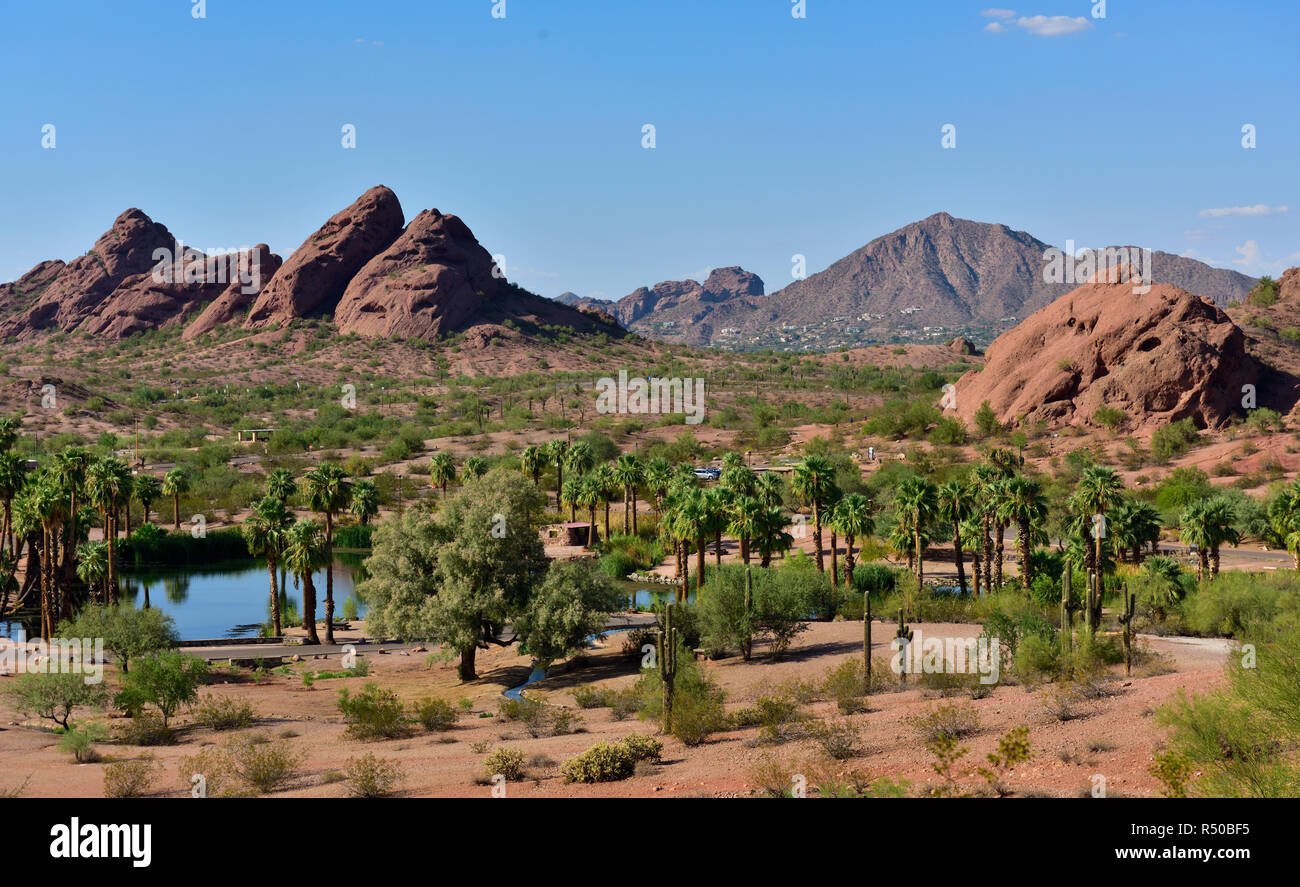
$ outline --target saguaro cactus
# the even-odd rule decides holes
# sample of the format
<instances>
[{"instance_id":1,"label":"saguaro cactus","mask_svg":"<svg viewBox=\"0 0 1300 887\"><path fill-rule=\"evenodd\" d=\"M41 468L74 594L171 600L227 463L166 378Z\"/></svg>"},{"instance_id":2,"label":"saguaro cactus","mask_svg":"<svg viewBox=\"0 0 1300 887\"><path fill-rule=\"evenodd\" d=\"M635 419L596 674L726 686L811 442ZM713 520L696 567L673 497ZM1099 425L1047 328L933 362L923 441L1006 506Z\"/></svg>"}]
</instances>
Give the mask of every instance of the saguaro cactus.
<instances>
[{"instance_id":1,"label":"saguaro cactus","mask_svg":"<svg viewBox=\"0 0 1300 887\"><path fill-rule=\"evenodd\" d=\"M1062 578L1061 621L1061 645L1063 652L1068 652L1072 646L1073 625L1072 586L1073 571L1071 561L1067 558L1064 563Z\"/></svg>"},{"instance_id":2,"label":"saguaro cactus","mask_svg":"<svg viewBox=\"0 0 1300 887\"><path fill-rule=\"evenodd\" d=\"M905 624L903 608L898 609L898 627L895 634L895 638L903 642L900 646L900 684L906 684L906 678L908 662L910 655L910 644L913 639L913 630Z\"/></svg>"},{"instance_id":3,"label":"saguaro cactus","mask_svg":"<svg viewBox=\"0 0 1300 887\"><path fill-rule=\"evenodd\" d=\"M677 665L678 631L673 625L673 615L674 605L670 603L665 606L663 626L659 632L657 640L657 661L658 671L662 684L662 732L667 733L671 731L672 717L673 694Z\"/></svg>"},{"instance_id":4,"label":"saguaro cactus","mask_svg":"<svg viewBox=\"0 0 1300 887\"><path fill-rule=\"evenodd\" d=\"M871 654L872 642L872 620L870 588L864 592L864 636L863 649L864 671L866 685L863 690L870 690L872 670L872 658Z\"/></svg>"},{"instance_id":5,"label":"saguaro cactus","mask_svg":"<svg viewBox=\"0 0 1300 887\"><path fill-rule=\"evenodd\" d=\"M1123 627L1123 643L1125 654L1126 676L1131 676L1132 658L1132 622L1135 614L1136 594L1128 591L1127 583L1123 585L1124 613L1118 618Z\"/></svg>"}]
</instances>

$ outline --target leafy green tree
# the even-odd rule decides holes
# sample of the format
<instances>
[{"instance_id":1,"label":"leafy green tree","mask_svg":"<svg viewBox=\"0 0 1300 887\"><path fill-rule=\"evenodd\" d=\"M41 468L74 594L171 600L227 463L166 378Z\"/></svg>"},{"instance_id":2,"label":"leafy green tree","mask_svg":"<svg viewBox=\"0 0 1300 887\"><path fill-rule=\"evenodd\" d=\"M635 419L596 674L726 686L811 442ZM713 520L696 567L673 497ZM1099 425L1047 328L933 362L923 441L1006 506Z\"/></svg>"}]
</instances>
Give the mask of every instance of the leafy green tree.
<instances>
[{"instance_id":1,"label":"leafy green tree","mask_svg":"<svg viewBox=\"0 0 1300 887\"><path fill-rule=\"evenodd\" d=\"M70 638L103 638L105 648L120 665L123 673L129 673L132 662L142 656L173 648L180 642L173 618L156 609L138 609L127 602L113 606L93 604L82 608L74 620L66 620L59 624L58 632L60 636Z\"/></svg>"},{"instance_id":2,"label":"leafy green tree","mask_svg":"<svg viewBox=\"0 0 1300 887\"><path fill-rule=\"evenodd\" d=\"M72 712L78 707L101 706L107 701L107 694L102 684L86 684L86 676L75 671L43 673L28 673L19 675L8 690L17 709L22 712L48 719L67 730Z\"/></svg>"},{"instance_id":3,"label":"leafy green tree","mask_svg":"<svg viewBox=\"0 0 1300 887\"><path fill-rule=\"evenodd\" d=\"M1300 478L1281 489L1270 501L1268 507L1269 521L1273 531L1293 556L1296 571L1300 571Z\"/></svg>"},{"instance_id":4,"label":"leafy green tree","mask_svg":"<svg viewBox=\"0 0 1300 887\"><path fill-rule=\"evenodd\" d=\"M530 655L544 665L575 654L586 648L588 638L600 632L606 624L608 616L623 606L624 598L592 561L551 561L544 578L515 622L521 652Z\"/></svg>"},{"instance_id":5,"label":"leafy green tree","mask_svg":"<svg viewBox=\"0 0 1300 887\"><path fill-rule=\"evenodd\" d=\"M476 651L489 645L507 646L513 641L501 639L507 625L526 612L534 590L546 575L547 564L542 543L528 515L540 505L536 488L520 475L499 469L468 483L435 516L413 509L380 525L375 533L373 553L366 561L368 577L360 587L369 604L368 624L374 633L432 640L460 653L460 679L474 681Z\"/></svg>"},{"instance_id":6,"label":"leafy green tree","mask_svg":"<svg viewBox=\"0 0 1300 887\"><path fill-rule=\"evenodd\" d=\"M147 705L154 705L162 716L164 729L168 724L169 720L182 705L189 706L196 700L198 688L207 682L209 667L203 659L175 651L150 653L139 660L135 670L124 676L121 688L115 699L115 704L126 712L137 713Z\"/></svg>"}]
</instances>

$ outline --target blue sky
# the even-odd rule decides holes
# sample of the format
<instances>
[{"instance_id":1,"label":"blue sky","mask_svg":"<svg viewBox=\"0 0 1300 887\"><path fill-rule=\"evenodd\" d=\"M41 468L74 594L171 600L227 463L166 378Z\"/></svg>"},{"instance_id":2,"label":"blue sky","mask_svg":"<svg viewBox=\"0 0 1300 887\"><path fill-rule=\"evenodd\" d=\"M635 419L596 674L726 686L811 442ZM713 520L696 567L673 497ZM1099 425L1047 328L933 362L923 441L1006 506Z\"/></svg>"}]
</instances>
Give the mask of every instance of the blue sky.
<instances>
[{"instance_id":1,"label":"blue sky","mask_svg":"<svg viewBox=\"0 0 1300 887\"><path fill-rule=\"evenodd\" d=\"M538 292L616 298L638 287L737 263L762 275L770 292L790 282L791 255L803 254L812 273L878 236L937 211L1007 224L1056 245L1138 244L1261 275L1299 264L1300 61L1286 42L1300 31L1300 4L1285 0L1230 4L1200 0L1112 0L1098 19L1091 0L1044 0L992 10L986 2L806 0L806 19L793 18L791 0L506 0L504 20L492 16L496 0L334 2L206 0L206 19L192 17L193 0L31 3L1 0L8 39L0 70L0 279L14 279L41 259L78 256L128 207L136 205L195 248L227 248L264 241L285 257L328 217L375 183L394 188L409 218L428 206L461 216L491 252L505 254L511 278ZM357 148L341 148L343 124L356 125ZM956 149L941 148L941 127L956 125ZM42 149L42 126L55 124L56 148ZM656 148L642 148L642 126L656 126ZM1257 148L1241 147L1245 124L1256 127Z\"/></svg>"}]
</instances>

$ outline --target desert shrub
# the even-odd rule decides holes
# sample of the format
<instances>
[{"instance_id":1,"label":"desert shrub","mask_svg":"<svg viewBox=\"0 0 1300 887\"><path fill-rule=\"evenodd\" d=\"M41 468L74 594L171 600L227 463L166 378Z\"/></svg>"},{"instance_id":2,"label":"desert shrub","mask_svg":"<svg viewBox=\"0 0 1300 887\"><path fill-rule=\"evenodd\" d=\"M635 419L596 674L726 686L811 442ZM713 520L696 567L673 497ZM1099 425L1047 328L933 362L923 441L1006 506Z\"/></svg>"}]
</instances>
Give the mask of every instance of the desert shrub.
<instances>
[{"instance_id":1,"label":"desert shrub","mask_svg":"<svg viewBox=\"0 0 1300 887\"><path fill-rule=\"evenodd\" d=\"M747 659L756 643L767 643L769 655L776 659L782 656L796 636L807 629L808 616L816 610L830 615L834 608L834 601L827 577L811 567L792 559L778 569L752 570L751 610L745 611L745 566L734 564L710 569L698 606L701 643L712 651L738 650Z\"/></svg>"},{"instance_id":2,"label":"desert shrub","mask_svg":"<svg viewBox=\"0 0 1300 887\"><path fill-rule=\"evenodd\" d=\"M95 743L105 738L107 732L101 724L95 723L91 723L83 725L75 725L68 728L60 738L58 745L59 750L73 755L74 760L78 763L92 763L99 760L99 756L95 747Z\"/></svg>"},{"instance_id":3,"label":"desert shrub","mask_svg":"<svg viewBox=\"0 0 1300 887\"><path fill-rule=\"evenodd\" d=\"M25 673L18 676L9 692L18 710L27 714L34 714L52 721L67 729L73 710L80 706L102 706L107 700L107 694L102 684L87 684L85 675L74 672L53 672L49 673Z\"/></svg>"},{"instance_id":4,"label":"desert shrub","mask_svg":"<svg viewBox=\"0 0 1300 887\"><path fill-rule=\"evenodd\" d=\"M928 742L943 738L959 739L976 732L979 728L979 720L975 709L967 703L941 703L924 715L906 719L922 740Z\"/></svg>"},{"instance_id":5,"label":"desert shrub","mask_svg":"<svg viewBox=\"0 0 1300 887\"><path fill-rule=\"evenodd\" d=\"M178 776L194 797L213 798L248 797L254 794L240 781L229 746L208 746L199 750L195 755L182 758L178 766Z\"/></svg>"},{"instance_id":6,"label":"desert shrub","mask_svg":"<svg viewBox=\"0 0 1300 887\"><path fill-rule=\"evenodd\" d=\"M613 693L610 698L611 717L616 721L620 721L640 711L642 706L642 698L635 688L630 687Z\"/></svg>"},{"instance_id":7,"label":"desert shrub","mask_svg":"<svg viewBox=\"0 0 1300 887\"><path fill-rule=\"evenodd\" d=\"M1182 612L1188 627L1197 634L1239 638L1265 627L1282 615L1300 613L1300 576L1290 571L1259 576L1233 572L1223 572L1212 582L1198 589L1183 601Z\"/></svg>"},{"instance_id":8,"label":"desert shrub","mask_svg":"<svg viewBox=\"0 0 1300 887\"><path fill-rule=\"evenodd\" d=\"M525 771L524 764L525 756L522 750L510 747L501 747L491 752L485 759L483 763L485 773L489 782L494 776L501 775L508 781L518 781L525 778Z\"/></svg>"},{"instance_id":9,"label":"desert shrub","mask_svg":"<svg viewBox=\"0 0 1300 887\"><path fill-rule=\"evenodd\" d=\"M1067 681L1047 686L1039 692L1039 701L1046 712L1057 720L1063 722L1077 719L1085 716L1086 712L1084 705L1085 697L1074 682Z\"/></svg>"},{"instance_id":10,"label":"desert shrub","mask_svg":"<svg viewBox=\"0 0 1300 887\"><path fill-rule=\"evenodd\" d=\"M231 741L230 747L235 773L244 782L263 793L275 791L295 776L304 755L286 742L275 742L265 741L264 737L250 737Z\"/></svg>"},{"instance_id":11,"label":"desert shrub","mask_svg":"<svg viewBox=\"0 0 1300 887\"><path fill-rule=\"evenodd\" d=\"M175 743L175 733L164 721L160 715L150 711L143 711L133 715L117 728L117 740L123 744L143 747L169 745Z\"/></svg>"},{"instance_id":12,"label":"desert shrub","mask_svg":"<svg viewBox=\"0 0 1300 887\"><path fill-rule=\"evenodd\" d=\"M708 675L704 674L685 650L678 650L678 668L673 685L673 708L669 732L688 746L700 745L714 733L725 729L727 722L725 707L726 694ZM656 671L646 670L636 686L641 702L640 716L648 720L662 720L662 680Z\"/></svg>"},{"instance_id":13,"label":"desert shrub","mask_svg":"<svg viewBox=\"0 0 1300 887\"><path fill-rule=\"evenodd\" d=\"M449 702L438 698L424 698L415 705L414 713L415 719L426 731L432 732L449 730L456 722L459 716L459 710Z\"/></svg>"},{"instance_id":14,"label":"desert shrub","mask_svg":"<svg viewBox=\"0 0 1300 887\"><path fill-rule=\"evenodd\" d=\"M404 707L395 694L374 684L366 684L361 693L352 696L346 687L340 690L337 704L347 724L347 735L360 740L398 738L408 734L410 726Z\"/></svg>"},{"instance_id":15,"label":"desert shrub","mask_svg":"<svg viewBox=\"0 0 1300 887\"><path fill-rule=\"evenodd\" d=\"M149 654L139 659L134 670L123 676L122 687L115 699L115 705L134 716L140 713L145 705L153 705L161 715L164 727L180 706L191 705L197 698L197 688L206 681L210 671L206 662L196 657L174 651L162 651Z\"/></svg>"},{"instance_id":16,"label":"desert shrub","mask_svg":"<svg viewBox=\"0 0 1300 887\"><path fill-rule=\"evenodd\" d=\"M159 767L151 756L139 759L119 761L108 764L104 770L104 795L108 798L137 798L151 792Z\"/></svg>"},{"instance_id":17,"label":"desert shrub","mask_svg":"<svg viewBox=\"0 0 1300 887\"><path fill-rule=\"evenodd\" d=\"M792 694L779 692L760 695L753 705L733 713L730 720L737 726L761 726L759 740L766 744L776 744L790 740L802 734L802 726L807 717L800 711L800 703Z\"/></svg>"},{"instance_id":18,"label":"desert shrub","mask_svg":"<svg viewBox=\"0 0 1300 887\"><path fill-rule=\"evenodd\" d=\"M500 704L499 713L504 719L522 724L532 738L537 738L547 735L564 735L574 731L580 720L574 713L558 706L550 706L521 695L518 699L503 699Z\"/></svg>"},{"instance_id":19,"label":"desert shrub","mask_svg":"<svg viewBox=\"0 0 1300 887\"><path fill-rule=\"evenodd\" d=\"M806 727L806 734L820 746L823 753L835 760L844 760L856 756L859 752L860 734L851 722L846 719L834 721L814 721Z\"/></svg>"},{"instance_id":20,"label":"desert shrub","mask_svg":"<svg viewBox=\"0 0 1300 887\"><path fill-rule=\"evenodd\" d=\"M1054 677L1060 670L1060 651L1056 641L1036 635L1031 635L1021 639L1013 659L1013 668L1018 678L1029 686Z\"/></svg>"},{"instance_id":21,"label":"desert shrub","mask_svg":"<svg viewBox=\"0 0 1300 887\"><path fill-rule=\"evenodd\" d=\"M592 709L610 706L613 693L610 689L584 686L575 689L572 694L576 705L583 709Z\"/></svg>"},{"instance_id":22,"label":"desert shrub","mask_svg":"<svg viewBox=\"0 0 1300 887\"><path fill-rule=\"evenodd\" d=\"M361 798L376 798L390 795L403 778L404 772L398 763L394 760L378 758L372 753L368 753L358 758L350 758L345 766L344 776L348 784L348 795Z\"/></svg>"},{"instance_id":23,"label":"desert shrub","mask_svg":"<svg viewBox=\"0 0 1300 887\"><path fill-rule=\"evenodd\" d=\"M650 760L656 761L660 760L663 748L663 743L651 736L639 733L632 733L620 740L632 753L637 761Z\"/></svg>"},{"instance_id":24,"label":"desert shrub","mask_svg":"<svg viewBox=\"0 0 1300 887\"><path fill-rule=\"evenodd\" d=\"M1191 419L1183 419L1157 429L1152 435L1150 449L1153 460L1159 464L1164 464L1190 450L1199 441L1199 434Z\"/></svg>"},{"instance_id":25,"label":"desert shrub","mask_svg":"<svg viewBox=\"0 0 1300 887\"><path fill-rule=\"evenodd\" d=\"M593 746L586 751L566 761L561 770L565 782L595 783L621 780L632 776L635 770L636 758L632 750L624 744L602 742Z\"/></svg>"},{"instance_id":26,"label":"desert shrub","mask_svg":"<svg viewBox=\"0 0 1300 887\"><path fill-rule=\"evenodd\" d=\"M212 730L221 731L246 728L256 719L251 704L228 698L222 698L210 695L203 699L194 707L193 716L197 723Z\"/></svg>"},{"instance_id":27,"label":"desert shrub","mask_svg":"<svg viewBox=\"0 0 1300 887\"><path fill-rule=\"evenodd\" d=\"M823 681L823 692L835 702L840 712L847 715L867 710L866 694L870 690L864 664L860 658L852 657L829 669Z\"/></svg>"}]
</instances>

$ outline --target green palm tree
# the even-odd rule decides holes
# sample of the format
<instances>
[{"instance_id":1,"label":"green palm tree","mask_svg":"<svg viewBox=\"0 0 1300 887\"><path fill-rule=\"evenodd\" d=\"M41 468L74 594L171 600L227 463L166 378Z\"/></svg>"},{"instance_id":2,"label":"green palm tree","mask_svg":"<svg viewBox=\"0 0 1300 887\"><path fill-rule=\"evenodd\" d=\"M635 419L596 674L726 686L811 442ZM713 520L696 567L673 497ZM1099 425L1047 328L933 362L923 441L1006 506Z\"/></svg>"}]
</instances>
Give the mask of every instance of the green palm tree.
<instances>
[{"instance_id":1,"label":"green palm tree","mask_svg":"<svg viewBox=\"0 0 1300 887\"><path fill-rule=\"evenodd\" d=\"M781 509L774 507L765 507L761 512L755 528L751 544L761 559L760 563L761 567L769 567L774 554L783 554L791 549L794 542L793 536L786 531L787 516Z\"/></svg>"},{"instance_id":2,"label":"green palm tree","mask_svg":"<svg viewBox=\"0 0 1300 887\"><path fill-rule=\"evenodd\" d=\"M432 485L440 489L442 498L446 499L448 485L456 478L456 470L454 460L450 453L442 452L433 456L430 461L430 481Z\"/></svg>"},{"instance_id":3,"label":"green palm tree","mask_svg":"<svg viewBox=\"0 0 1300 887\"><path fill-rule=\"evenodd\" d=\"M130 471L125 462L115 457L105 457L96 460L88 466L86 476L86 499L100 514L108 547L107 559L108 563L106 580L109 591L109 604L117 604L116 543L118 509L125 491L130 489Z\"/></svg>"},{"instance_id":4,"label":"green palm tree","mask_svg":"<svg viewBox=\"0 0 1300 887\"><path fill-rule=\"evenodd\" d=\"M166 473L163 480L162 493L173 497L174 514L174 531L179 532L180 528L179 511L179 500L181 495L189 492L191 485L189 474L182 468L176 467Z\"/></svg>"},{"instance_id":5,"label":"green palm tree","mask_svg":"<svg viewBox=\"0 0 1300 887\"><path fill-rule=\"evenodd\" d=\"M104 583L107 576L107 543L102 541L88 541L76 546L76 577L86 585L90 591L92 600L106 601L108 597Z\"/></svg>"},{"instance_id":6,"label":"green palm tree","mask_svg":"<svg viewBox=\"0 0 1300 887\"><path fill-rule=\"evenodd\" d=\"M345 509L350 502L352 485L346 472L337 464L325 463L308 472L304 478L305 489L309 509L323 516L325 529L326 583L325 609L326 629L325 644L334 644L333 629L334 603L333 590L333 537L334 515Z\"/></svg>"},{"instance_id":7,"label":"green palm tree","mask_svg":"<svg viewBox=\"0 0 1300 887\"><path fill-rule=\"evenodd\" d=\"M1142 565L1143 572L1152 583L1152 604L1158 618L1163 620L1167 609L1182 597L1181 566L1177 561L1171 558L1160 556L1154 556L1146 559Z\"/></svg>"},{"instance_id":8,"label":"green palm tree","mask_svg":"<svg viewBox=\"0 0 1300 887\"><path fill-rule=\"evenodd\" d=\"M1269 520L1273 531L1281 540L1293 557L1296 570L1300 572L1300 478L1283 488L1270 502L1268 509Z\"/></svg>"},{"instance_id":9,"label":"green palm tree","mask_svg":"<svg viewBox=\"0 0 1300 887\"><path fill-rule=\"evenodd\" d=\"M21 421L18 417L10 416L0 417L0 452L8 453L16 443L21 432Z\"/></svg>"},{"instance_id":10,"label":"green palm tree","mask_svg":"<svg viewBox=\"0 0 1300 887\"><path fill-rule=\"evenodd\" d=\"M134 485L134 495L141 502L144 515L143 522L148 523L152 503L162 495L160 480L152 475L138 475Z\"/></svg>"},{"instance_id":11,"label":"green palm tree","mask_svg":"<svg viewBox=\"0 0 1300 887\"><path fill-rule=\"evenodd\" d=\"M464 476L468 479L476 479L483 476L487 472L488 464L484 457L477 455L473 455L466 459L463 469Z\"/></svg>"},{"instance_id":12,"label":"green palm tree","mask_svg":"<svg viewBox=\"0 0 1300 887\"><path fill-rule=\"evenodd\" d=\"M59 530L67 516L68 504L56 476L44 471L36 481L32 493L33 508L40 521L41 532L40 586L41 637L53 638L58 606L57 565L56 557Z\"/></svg>"},{"instance_id":13,"label":"green palm tree","mask_svg":"<svg viewBox=\"0 0 1300 887\"><path fill-rule=\"evenodd\" d=\"M673 475L672 465L662 457L655 457L646 462L643 481L653 497L657 514L662 515L665 498L668 492Z\"/></svg>"},{"instance_id":14,"label":"green palm tree","mask_svg":"<svg viewBox=\"0 0 1300 887\"><path fill-rule=\"evenodd\" d=\"M835 486L834 471L828 459L822 456L811 455L806 457L794 467L792 478L792 489L804 505L811 508L814 527L814 540L818 571L825 572L824 555L822 545L822 508L832 495L832 490Z\"/></svg>"},{"instance_id":15,"label":"green palm tree","mask_svg":"<svg viewBox=\"0 0 1300 887\"><path fill-rule=\"evenodd\" d=\"M571 506L584 508L588 511L589 519L589 529L584 547L589 550L593 548L596 541L596 512L601 503L603 496L599 479L593 474L571 478L566 484L571 496L570 501Z\"/></svg>"},{"instance_id":16,"label":"green palm tree","mask_svg":"<svg viewBox=\"0 0 1300 887\"><path fill-rule=\"evenodd\" d=\"M975 597L980 597L982 592L982 570L981 549L979 541L983 532L984 521L981 509L977 505L969 518L961 522L958 528L958 533L961 539L975 542L970 549L972 565L972 592Z\"/></svg>"},{"instance_id":17,"label":"green palm tree","mask_svg":"<svg viewBox=\"0 0 1300 887\"><path fill-rule=\"evenodd\" d=\"M353 484L351 497L350 510L358 519L361 525L368 525L371 518L378 513L379 503L378 489L374 481L366 479L359 479Z\"/></svg>"},{"instance_id":18,"label":"green palm tree","mask_svg":"<svg viewBox=\"0 0 1300 887\"><path fill-rule=\"evenodd\" d=\"M637 533L636 518L636 501L638 485L643 482L645 475L645 467L637 455L627 453L619 456L613 467L613 474L617 483L621 485L623 492L624 518L624 535Z\"/></svg>"},{"instance_id":19,"label":"green palm tree","mask_svg":"<svg viewBox=\"0 0 1300 887\"><path fill-rule=\"evenodd\" d=\"M275 498L287 506L288 501L297 491L297 484L290 469L285 468L275 468L267 475L266 488L266 494Z\"/></svg>"},{"instance_id":20,"label":"green palm tree","mask_svg":"<svg viewBox=\"0 0 1300 887\"><path fill-rule=\"evenodd\" d=\"M1235 528L1236 516L1232 503L1223 496L1215 496L1207 501L1204 510L1204 520L1210 547L1209 562L1211 579L1217 577L1220 566L1220 547L1226 543L1238 546L1242 539L1241 535Z\"/></svg>"},{"instance_id":21,"label":"green palm tree","mask_svg":"<svg viewBox=\"0 0 1300 887\"><path fill-rule=\"evenodd\" d=\"M975 513L977 499L974 488L958 480L952 480L938 487L938 517L952 527L952 537L960 593L964 595L968 592L963 555L963 541L961 525Z\"/></svg>"},{"instance_id":22,"label":"green palm tree","mask_svg":"<svg viewBox=\"0 0 1300 887\"><path fill-rule=\"evenodd\" d=\"M861 493L850 493L842 498L836 505L831 516L831 522L845 538L846 545L845 564L845 586L851 587L856 561L854 550L854 542L871 535L876 531L872 515L874 510L870 499Z\"/></svg>"},{"instance_id":23,"label":"green palm tree","mask_svg":"<svg viewBox=\"0 0 1300 887\"><path fill-rule=\"evenodd\" d=\"M12 508L14 499L21 493L27 482L27 473L23 465L23 460L17 454L6 450L0 453L0 500L3 506L3 521L0 527L0 545L10 554L16 556Z\"/></svg>"},{"instance_id":24,"label":"green palm tree","mask_svg":"<svg viewBox=\"0 0 1300 887\"><path fill-rule=\"evenodd\" d=\"M326 565L324 537L320 523L313 519L301 519L286 528L284 535L283 564L301 585L303 593L302 623L307 635L304 643L314 645L321 643L317 632L316 609L316 588L314 584L314 571ZM356 486L369 482L359 481Z\"/></svg>"},{"instance_id":25,"label":"green palm tree","mask_svg":"<svg viewBox=\"0 0 1300 887\"><path fill-rule=\"evenodd\" d=\"M560 510L562 506L561 500L562 496L564 466L569 444L567 440L559 439L554 439L545 444L545 453L550 462L556 469L557 474L556 487L556 509Z\"/></svg>"},{"instance_id":26,"label":"green palm tree","mask_svg":"<svg viewBox=\"0 0 1300 887\"><path fill-rule=\"evenodd\" d=\"M1101 521L1095 523L1098 528L1105 526L1108 519L1108 513L1122 501L1123 483L1114 470L1106 467L1093 465L1084 468L1076 490L1075 499L1089 517L1089 521L1095 521L1095 516L1101 516ZM1104 566L1103 547L1105 533L1099 530L1093 533L1095 550L1094 556L1096 568L1094 582L1099 593L1101 588L1100 574Z\"/></svg>"},{"instance_id":27,"label":"green palm tree","mask_svg":"<svg viewBox=\"0 0 1300 887\"><path fill-rule=\"evenodd\" d=\"M1006 477L1000 469L992 464L980 464L972 471L972 482L976 495L981 526L979 541L979 547L982 553L983 583L984 594L988 594L993 588L993 541L992 537L997 485Z\"/></svg>"},{"instance_id":28,"label":"green palm tree","mask_svg":"<svg viewBox=\"0 0 1300 887\"><path fill-rule=\"evenodd\" d=\"M769 508L780 508L784 502L785 488L785 480L780 473L772 471L765 471L757 475L755 486L755 495L763 505Z\"/></svg>"},{"instance_id":29,"label":"green palm tree","mask_svg":"<svg viewBox=\"0 0 1300 887\"><path fill-rule=\"evenodd\" d=\"M265 557L269 576L272 631L276 637L282 634L277 568L283 549L289 516L284 504L274 497L267 496L255 504L251 512L244 520L241 530L250 553L256 557Z\"/></svg>"},{"instance_id":30,"label":"green palm tree","mask_svg":"<svg viewBox=\"0 0 1300 887\"><path fill-rule=\"evenodd\" d=\"M529 445L520 452L520 465L522 473L532 479L535 486L540 487L540 475L546 459L541 447L534 445Z\"/></svg>"},{"instance_id":31,"label":"green palm tree","mask_svg":"<svg viewBox=\"0 0 1300 887\"><path fill-rule=\"evenodd\" d=\"M912 531L915 550L915 572L919 588L922 584L924 578L922 532L934 518L938 510L938 489L930 480L917 476L912 476L903 481L898 487L895 498L895 503L900 513L906 514Z\"/></svg>"},{"instance_id":32,"label":"green palm tree","mask_svg":"<svg viewBox=\"0 0 1300 887\"><path fill-rule=\"evenodd\" d=\"M594 451L589 443L580 440L570 446L564 458L565 466L571 473L579 476L584 475L594 467L596 460Z\"/></svg>"},{"instance_id":33,"label":"green palm tree","mask_svg":"<svg viewBox=\"0 0 1300 887\"><path fill-rule=\"evenodd\" d=\"M1115 507L1108 523L1108 531L1117 550L1117 556L1124 551L1128 551L1132 562L1136 564L1142 562L1142 552L1144 547L1159 540L1161 529L1160 513L1150 504L1131 499L1125 499Z\"/></svg>"},{"instance_id":34,"label":"green palm tree","mask_svg":"<svg viewBox=\"0 0 1300 887\"><path fill-rule=\"evenodd\" d=\"M1008 478L1002 485L1002 496L999 502L999 518L1017 525L1017 542L1020 554L1022 583L1027 590L1033 581L1031 554L1035 542L1043 538L1042 526L1047 516L1047 501L1040 484L1035 480L1021 476Z\"/></svg>"},{"instance_id":35,"label":"green palm tree","mask_svg":"<svg viewBox=\"0 0 1300 887\"><path fill-rule=\"evenodd\" d=\"M752 542L757 536L766 509L757 498L750 496L742 496L732 501L728 510L726 531L737 538L742 562L747 565L750 563Z\"/></svg>"},{"instance_id":36,"label":"green palm tree","mask_svg":"<svg viewBox=\"0 0 1300 887\"><path fill-rule=\"evenodd\" d=\"M83 448L68 446L56 454L52 467L53 475L62 493L68 501L67 519L64 526L64 535L60 542L62 553L62 562L60 566L65 585L70 586L75 572L75 550L79 533L79 515L87 468L91 460L90 453Z\"/></svg>"}]
</instances>

